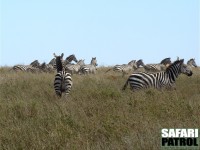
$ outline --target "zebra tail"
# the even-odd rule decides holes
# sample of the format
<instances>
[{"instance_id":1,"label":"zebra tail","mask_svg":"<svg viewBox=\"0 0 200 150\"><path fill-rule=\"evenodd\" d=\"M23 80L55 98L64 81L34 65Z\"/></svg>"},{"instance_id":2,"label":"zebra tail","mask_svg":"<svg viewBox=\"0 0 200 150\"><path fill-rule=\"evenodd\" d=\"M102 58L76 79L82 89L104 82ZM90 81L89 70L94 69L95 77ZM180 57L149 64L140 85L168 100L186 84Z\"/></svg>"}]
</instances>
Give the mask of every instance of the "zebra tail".
<instances>
[{"instance_id":1,"label":"zebra tail","mask_svg":"<svg viewBox=\"0 0 200 150\"><path fill-rule=\"evenodd\" d=\"M125 90L128 85L129 81L129 80L128 78L122 89L123 90Z\"/></svg>"}]
</instances>

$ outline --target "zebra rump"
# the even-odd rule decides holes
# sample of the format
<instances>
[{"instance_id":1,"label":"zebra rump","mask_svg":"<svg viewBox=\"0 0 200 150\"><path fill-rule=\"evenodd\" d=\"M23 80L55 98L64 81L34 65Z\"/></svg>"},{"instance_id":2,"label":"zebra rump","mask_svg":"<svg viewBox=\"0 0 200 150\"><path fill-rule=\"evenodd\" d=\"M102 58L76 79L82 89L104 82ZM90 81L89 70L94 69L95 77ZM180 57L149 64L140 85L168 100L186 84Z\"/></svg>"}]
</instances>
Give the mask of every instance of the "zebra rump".
<instances>
[{"instance_id":1,"label":"zebra rump","mask_svg":"<svg viewBox=\"0 0 200 150\"><path fill-rule=\"evenodd\" d=\"M63 92L64 93L67 95L70 93L72 85L72 81L71 74L69 73L64 72L66 71L62 71L58 72L55 76L54 85L54 88L57 96L58 95L60 97L61 97Z\"/></svg>"}]
</instances>

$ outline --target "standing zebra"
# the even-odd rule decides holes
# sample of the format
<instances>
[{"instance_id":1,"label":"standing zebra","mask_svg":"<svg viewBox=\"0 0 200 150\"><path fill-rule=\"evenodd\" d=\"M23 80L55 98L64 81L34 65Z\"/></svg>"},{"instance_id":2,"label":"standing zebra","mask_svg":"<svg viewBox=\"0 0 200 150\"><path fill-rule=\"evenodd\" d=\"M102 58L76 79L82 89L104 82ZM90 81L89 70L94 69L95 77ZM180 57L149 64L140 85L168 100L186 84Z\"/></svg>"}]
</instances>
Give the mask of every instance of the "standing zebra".
<instances>
[{"instance_id":1,"label":"standing zebra","mask_svg":"<svg viewBox=\"0 0 200 150\"><path fill-rule=\"evenodd\" d=\"M80 71L79 69L79 73L86 74L91 74L89 73L95 74L96 72L96 67L98 64L97 65L97 60L95 56L93 59L93 56L90 64L81 66Z\"/></svg>"},{"instance_id":2,"label":"standing zebra","mask_svg":"<svg viewBox=\"0 0 200 150\"><path fill-rule=\"evenodd\" d=\"M57 96L61 97L63 92L64 92L66 96L70 93L72 86L72 81L71 74L66 72L65 71L64 67L63 66L63 62L62 60L64 55L62 52L61 56L57 56L54 52L54 56L56 59L56 64L57 74L55 75L54 84L54 88Z\"/></svg>"},{"instance_id":3,"label":"standing zebra","mask_svg":"<svg viewBox=\"0 0 200 150\"><path fill-rule=\"evenodd\" d=\"M145 71L148 72L153 72L162 71L166 70L166 69L171 63L171 58L167 58L163 59L159 64L146 64L144 67Z\"/></svg>"},{"instance_id":4,"label":"standing zebra","mask_svg":"<svg viewBox=\"0 0 200 150\"><path fill-rule=\"evenodd\" d=\"M82 59L78 61L77 64L75 64L67 65L65 68L66 72L70 73L71 74L78 74L80 69L84 64L85 66L84 59L83 61Z\"/></svg>"},{"instance_id":5,"label":"standing zebra","mask_svg":"<svg viewBox=\"0 0 200 150\"><path fill-rule=\"evenodd\" d=\"M192 76L192 71L187 67L188 66L183 64L184 60L182 59L176 61L165 70L167 71L164 71L156 73L144 73L146 72L135 73L131 74L123 87L123 89L124 91L129 83L131 88L134 91L141 89L149 88L151 87L159 89L166 87L167 88L171 88L175 85L175 81L179 74L181 73L185 74L189 76Z\"/></svg>"},{"instance_id":6,"label":"standing zebra","mask_svg":"<svg viewBox=\"0 0 200 150\"><path fill-rule=\"evenodd\" d=\"M12 71L13 70L17 72L19 71L26 72L35 72L34 69L35 71L37 67L38 68L40 64L38 61L39 60L36 60L32 62L31 61L30 65L16 65L12 67Z\"/></svg>"}]
</instances>

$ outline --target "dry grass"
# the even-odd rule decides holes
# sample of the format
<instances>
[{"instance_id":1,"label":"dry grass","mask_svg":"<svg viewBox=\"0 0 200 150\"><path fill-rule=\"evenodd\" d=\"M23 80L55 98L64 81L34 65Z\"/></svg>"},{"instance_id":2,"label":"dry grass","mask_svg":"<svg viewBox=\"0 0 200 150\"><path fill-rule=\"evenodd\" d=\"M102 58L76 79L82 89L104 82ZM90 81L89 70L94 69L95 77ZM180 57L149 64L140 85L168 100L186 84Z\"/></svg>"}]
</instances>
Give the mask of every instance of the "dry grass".
<instances>
[{"instance_id":1,"label":"dry grass","mask_svg":"<svg viewBox=\"0 0 200 150\"><path fill-rule=\"evenodd\" d=\"M68 98L58 99L55 95L53 87L54 74L39 74L17 73L9 72L7 68L0 68L0 149L85 149L125 149L129 150L136 149L147 149L151 150L156 149L160 149L160 130L163 128L200 128L200 70L196 69L194 74L191 78L181 75L177 81L177 91L165 91L161 92L153 89L133 93L128 89L122 93L121 89L125 82L128 76L122 78L120 73L118 74L111 72L105 74L106 68L100 68L96 75L83 76L75 75L73 77L74 86Z\"/></svg>"}]
</instances>

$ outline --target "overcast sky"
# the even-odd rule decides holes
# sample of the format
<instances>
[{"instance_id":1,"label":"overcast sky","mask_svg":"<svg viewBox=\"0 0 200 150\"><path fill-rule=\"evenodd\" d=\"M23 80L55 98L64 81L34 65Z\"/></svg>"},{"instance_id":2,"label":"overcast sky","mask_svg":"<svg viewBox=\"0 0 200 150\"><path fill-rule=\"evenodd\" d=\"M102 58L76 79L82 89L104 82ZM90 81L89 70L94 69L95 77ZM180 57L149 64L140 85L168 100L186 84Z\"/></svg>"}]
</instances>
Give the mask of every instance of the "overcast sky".
<instances>
[{"instance_id":1,"label":"overcast sky","mask_svg":"<svg viewBox=\"0 0 200 150\"><path fill-rule=\"evenodd\" d=\"M89 63L92 57L97 57L98 65L111 65L128 63L131 60L143 59L144 63L159 63L163 58L170 57L174 61L178 55L186 61L191 58L195 58L198 65L200 65L200 41L199 37L200 15L198 0L1 0L0 31L0 66L20 64L29 64L34 60L38 59L41 63L44 61L48 63L53 57L53 53L60 54L63 52L65 57L71 54L75 54L78 59L85 59L85 63Z\"/></svg>"}]
</instances>

